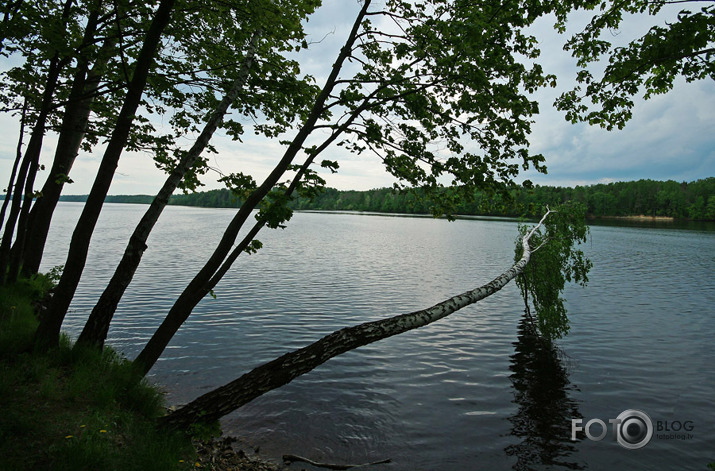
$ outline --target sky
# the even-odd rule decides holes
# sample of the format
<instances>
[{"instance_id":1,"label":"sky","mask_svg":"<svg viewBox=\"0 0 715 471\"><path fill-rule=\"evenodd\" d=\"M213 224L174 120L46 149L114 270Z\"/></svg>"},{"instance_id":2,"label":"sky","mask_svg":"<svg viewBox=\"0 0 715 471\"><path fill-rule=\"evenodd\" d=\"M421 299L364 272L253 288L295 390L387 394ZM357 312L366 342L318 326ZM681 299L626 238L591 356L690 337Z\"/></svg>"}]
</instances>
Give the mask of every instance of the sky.
<instances>
[{"instance_id":1,"label":"sky","mask_svg":"<svg viewBox=\"0 0 715 471\"><path fill-rule=\"evenodd\" d=\"M532 27L532 32L539 40L542 56L538 61L547 73L555 74L559 78L557 88L540 90L533 98L539 101L540 114L535 117L531 138L531 152L545 155L549 174L543 175L533 171L524 172L519 181L527 178L540 185L570 186L644 179L688 181L715 176L715 82L709 79L688 84L680 80L670 92L645 101L637 97L633 117L624 130L608 131L584 124L573 125L565 121L563 114L552 106L559 94L572 88L576 71L575 60L561 48L570 33L577 32L587 23L588 15L577 13L570 18L567 35L560 35L553 30L553 19L545 18ZM322 6L305 26L312 44L308 52L299 56L303 72L313 75L319 85L327 74L360 6L355 0L325 0ZM282 154L284 147L275 140L259 138L248 132L240 144L219 133L212 142L220 152L210 156L210 165L224 173L241 172L252 174L258 181L268 174ZM360 190L391 186L396 180L385 171L378 158L367 153L357 156L334 147L327 149L322 157L340 161L338 174L323 173L329 187ZM155 194L166 176L154 166L150 154L124 152L109 194ZM0 113L0 186L6 187L14 157L18 133L18 118ZM80 153L70 175L75 183L65 187L64 194L88 194L103 148L97 148L92 154ZM655 21L662 24L680 8L670 11L655 20L649 17L631 17L620 31L607 33L616 41L626 41L644 32ZM57 136L47 134L42 159L48 169ZM212 172L203 177L204 189L220 188L216 173ZM38 182L44 182L45 172L38 175Z\"/></svg>"}]
</instances>

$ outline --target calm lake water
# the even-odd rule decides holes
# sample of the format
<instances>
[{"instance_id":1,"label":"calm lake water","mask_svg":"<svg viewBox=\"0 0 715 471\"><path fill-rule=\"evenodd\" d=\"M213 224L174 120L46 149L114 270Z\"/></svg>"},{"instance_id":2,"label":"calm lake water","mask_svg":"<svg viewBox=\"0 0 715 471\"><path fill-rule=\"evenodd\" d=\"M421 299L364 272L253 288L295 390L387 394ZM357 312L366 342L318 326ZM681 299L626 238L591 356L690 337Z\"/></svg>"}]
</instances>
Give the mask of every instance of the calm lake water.
<instances>
[{"instance_id":1,"label":"calm lake water","mask_svg":"<svg viewBox=\"0 0 715 471\"><path fill-rule=\"evenodd\" d=\"M513 283L497 294L432 325L349 352L244 407L224 420L223 431L238 436L245 447L260 447L262 456L278 459L287 452L326 462L361 463L390 458L392 463L368 468L373 470L702 469L715 458L715 276L715 233L709 225L699 230L596 226L585 249L594 263L588 288L570 287L565 294L571 320L571 333L549 349L523 330L523 303ZM458 220L452 223L432 219L350 214L297 213L286 230L266 231L260 238L265 247L256 255L242 256L216 290L217 299L207 298L199 305L150 374L167 389L170 403L184 403L283 353L305 345L338 328L422 308L491 280L511 264L517 227L513 221ZM178 295L205 260L234 212L223 209L169 207L149 240L145 259L120 307L110 333L110 343L132 359L142 347ZM94 238L88 265L64 328L75 336L115 267L130 233L146 206L107 204ZM620 446L609 432L603 441L571 440L571 418L609 420L630 408L647 412L656 430L650 443L635 451ZM82 204L61 203L56 214L43 269L63 263L69 238ZM664 432L687 422L690 431ZM602 432L597 424L590 429L592 436ZM310 467L295 463L292 470Z\"/></svg>"}]
</instances>

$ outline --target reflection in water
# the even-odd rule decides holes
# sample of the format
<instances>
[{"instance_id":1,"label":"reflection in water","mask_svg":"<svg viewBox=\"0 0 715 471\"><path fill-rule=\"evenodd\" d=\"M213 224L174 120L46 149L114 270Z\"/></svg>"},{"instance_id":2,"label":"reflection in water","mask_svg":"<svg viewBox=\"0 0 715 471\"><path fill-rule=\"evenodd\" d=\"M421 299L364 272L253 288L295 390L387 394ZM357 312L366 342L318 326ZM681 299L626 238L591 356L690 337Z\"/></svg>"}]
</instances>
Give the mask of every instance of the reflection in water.
<instances>
[{"instance_id":1,"label":"reflection in water","mask_svg":"<svg viewBox=\"0 0 715 471\"><path fill-rule=\"evenodd\" d=\"M511 435L521 438L521 443L507 446L504 451L510 456L515 456L517 460L513 467L517 471L536 469L584 469L585 466L567 459L576 450L575 443L570 440L571 428L571 418L581 418L576 401L569 397L569 391L576 388L569 382L567 371L561 363L558 351L554 345L543 340L535 334L532 326L525 316L519 324L518 341L514 343L516 352L511 356L511 379L514 390L514 401L519 408L516 414L508 419L512 424Z\"/></svg>"}]
</instances>

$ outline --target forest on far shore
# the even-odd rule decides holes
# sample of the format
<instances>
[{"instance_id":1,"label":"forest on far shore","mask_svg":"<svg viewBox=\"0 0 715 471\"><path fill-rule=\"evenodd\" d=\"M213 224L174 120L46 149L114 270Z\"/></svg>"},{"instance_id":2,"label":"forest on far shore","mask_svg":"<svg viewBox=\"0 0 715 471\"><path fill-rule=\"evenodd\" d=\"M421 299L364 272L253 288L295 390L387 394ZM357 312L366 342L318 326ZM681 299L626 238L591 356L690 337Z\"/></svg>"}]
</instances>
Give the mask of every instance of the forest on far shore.
<instances>
[{"instance_id":1,"label":"forest on far shore","mask_svg":"<svg viewBox=\"0 0 715 471\"><path fill-rule=\"evenodd\" d=\"M490 196L477 192L472 201L464 201L457 206L457 214L495 216L536 216L540 214L544 205L555 205L569 200L585 203L589 217L655 216L697 220L715 220L715 176L690 182L643 180L571 187L535 186L529 189L520 187L509 190L509 196L499 194ZM298 197L291 202L292 208L298 210L331 210L418 214L430 214L430 202L420 196L420 191L398 192L391 188L384 188L362 191L344 191L328 188L312 200ZM184 194L174 194L169 203L175 205L209 207L240 207L240 201L228 188ZM120 195L107 197L106 202L125 203L150 203L154 197L147 195ZM87 196L79 195L62 196L62 201L84 201Z\"/></svg>"}]
</instances>

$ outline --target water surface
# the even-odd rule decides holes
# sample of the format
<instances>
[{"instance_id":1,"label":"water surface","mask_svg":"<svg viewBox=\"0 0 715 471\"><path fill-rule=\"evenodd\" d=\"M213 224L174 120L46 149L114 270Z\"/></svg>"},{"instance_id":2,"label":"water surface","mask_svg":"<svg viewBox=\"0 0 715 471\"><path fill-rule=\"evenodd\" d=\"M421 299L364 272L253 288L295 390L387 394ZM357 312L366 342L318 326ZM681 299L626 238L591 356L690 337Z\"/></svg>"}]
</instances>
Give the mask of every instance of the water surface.
<instances>
[{"instance_id":1,"label":"water surface","mask_svg":"<svg viewBox=\"0 0 715 471\"><path fill-rule=\"evenodd\" d=\"M711 402L715 387L715 330L714 231L595 226L585 249L595 264L587 289L569 288L565 294L572 324L571 333L554 347L542 344L523 325L523 304L514 285L435 324L355 350L332 360L291 383L252 402L225 419L223 429L270 458L290 453L321 461L352 463L392 458L392 463L371 468L377 470L554 469L703 469L713 458L715 419ZM152 379L165 386L171 403L184 403L283 353L305 345L341 327L423 308L491 280L511 265L517 229L513 221L460 220L450 223L442 220L351 214L297 213L286 230L269 231L259 237L265 246L257 255L243 256L216 289L217 299L204 298L151 372ZM131 357L137 354L186 284L205 261L233 212L226 209L168 207L148 243L145 258L117 313L108 341ZM147 206L107 204L94 239L87 268L64 328L76 335L117 263L132 229ZM655 421L694 421L693 437L685 440L654 439L641 450L628 450L613 441L570 440L571 418L607 420L630 408L643 410ZM61 203L55 220L43 269L60 264L82 204Z\"/></svg>"}]
</instances>

